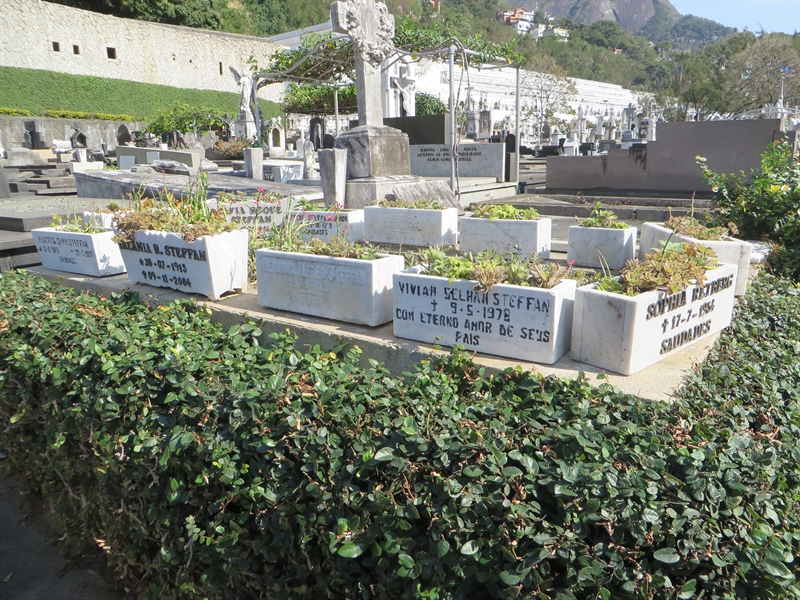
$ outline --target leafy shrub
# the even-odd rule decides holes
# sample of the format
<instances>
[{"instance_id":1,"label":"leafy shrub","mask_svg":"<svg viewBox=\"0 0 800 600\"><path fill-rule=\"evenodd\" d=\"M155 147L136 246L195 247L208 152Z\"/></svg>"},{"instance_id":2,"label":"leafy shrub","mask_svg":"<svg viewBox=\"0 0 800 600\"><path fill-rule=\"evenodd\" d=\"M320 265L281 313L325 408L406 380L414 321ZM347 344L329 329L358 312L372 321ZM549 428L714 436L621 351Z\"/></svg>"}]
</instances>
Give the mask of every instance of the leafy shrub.
<instances>
[{"instance_id":1,"label":"leafy shrub","mask_svg":"<svg viewBox=\"0 0 800 600\"><path fill-rule=\"evenodd\" d=\"M126 294L106 300L48 284L31 273L0 274L0 444L12 468L49 499L72 544L79 538L102 547L131 596L158 598L534 598L668 599L797 598L800 542L798 494L800 448L796 348L800 333L800 291L771 277L752 287L719 351L674 405L645 403L604 384L595 389L585 377L569 380L516 370L492 376L476 369L462 351L440 361L425 360L402 380L372 361L362 369L359 349L297 350L290 335L275 335L267 348L258 345L259 328L250 322L224 331L194 302L177 302L153 308Z\"/></svg>"},{"instance_id":2,"label":"leafy shrub","mask_svg":"<svg viewBox=\"0 0 800 600\"><path fill-rule=\"evenodd\" d=\"M744 238L765 238L783 247L770 258L770 264L778 271L796 279L800 278L800 157L793 154L791 145L783 140L769 145L761 157L761 165L751 171L749 182L745 178L745 174L717 174L708 167L704 158L696 157L703 172L703 181L709 185L714 193L713 201L718 210L718 219L723 223L734 222Z\"/></svg>"},{"instance_id":3,"label":"leafy shrub","mask_svg":"<svg viewBox=\"0 0 800 600\"><path fill-rule=\"evenodd\" d=\"M667 241L661 249L645 255L645 260L629 260L619 273L619 277L614 278L607 274L599 281L598 287L603 290L632 296L644 292L660 289L672 294L684 289L692 282L700 286L704 285L707 271L717 267L717 257L713 250L694 242L674 243Z\"/></svg>"},{"instance_id":4,"label":"leafy shrub","mask_svg":"<svg viewBox=\"0 0 800 600\"><path fill-rule=\"evenodd\" d=\"M478 218L487 218L490 220L498 219L507 220L534 220L540 217L539 212L534 208L519 209L509 204L498 205L492 204L483 204L475 207L471 216Z\"/></svg>"},{"instance_id":5,"label":"leafy shrub","mask_svg":"<svg viewBox=\"0 0 800 600\"><path fill-rule=\"evenodd\" d=\"M448 106L438 98L432 95L422 92L417 92L415 95L415 114L419 116L443 114L448 113Z\"/></svg>"},{"instance_id":6,"label":"leafy shrub","mask_svg":"<svg viewBox=\"0 0 800 600\"><path fill-rule=\"evenodd\" d=\"M377 205L386 208L406 208L426 210L443 210L447 208L444 203L433 198L419 198L412 201L400 199L401 198L387 199L385 198L378 201Z\"/></svg>"},{"instance_id":7,"label":"leafy shrub","mask_svg":"<svg viewBox=\"0 0 800 600\"><path fill-rule=\"evenodd\" d=\"M424 268L422 274L447 278L451 283L456 279L476 281L476 289L489 290L493 285L503 283L514 285L547 288L553 288L562 280L567 278L583 280L584 272L573 271L571 263L566 268L554 262L546 262L541 260L534 254L529 257L522 254L521 249L511 253L501 254L490 248L475 255L470 254L461 256L451 255L436 247L423 250L411 257L409 262L421 264Z\"/></svg>"},{"instance_id":8,"label":"leafy shrub","mask_svg":"<svg viewBox=\"0 0 800 600\"><path fill-rule=\"evenodd\" d=\"M309 114L331 114L334 109L334 87L322 85L290 83L285 91L283 109L286 113ZM354 113L357 109L357 93L355 84L338 89L338 107L341 114Z\"/></svg>"},{"instance_id":9,"label":"leafy shrub","mask_svg":"<svg viewBox=\"0 0 800 600\"><path fill-rule=\"evenodd\" d=\"M253 147L253 140L242 138L236 138L230 141L219 140L214 146L214 151L225 158L232 160L243 159L243 149Z\"/></svg>"},{"instance_id":10,"label":"leafy shrub","mask_svg":"<svg viewBox=\"0 0 800 600\"><path fill-rule=\"evenodd\" d=\"M208 186L206 173L201 172L200 176L193 184L188 195L177 199L165 188L157 198L146 198L141 191L130 195L134 205L133 209L124 209L115 216L117 234L113 238L118 243L132 241L134 233L139 230L172 232L177 234L186 241L191 241L206 235L212 235L233 230L236 226L229 222L223 210L209 209L207 192Z\"/></svg>"},{"instance_id":11,"label":"leafy shrub","mask_svg":"<svg viewBox=\"0 0 800 600\"><path fill-rule=\"evenodd\" d=\"M32 114L29 110L23 109L0 107L0 116L32 116Z\"/></svg>"},{"instance_id":12,"label":"leafy shrub","mask_svg":"<svg viewBox=\"0 0 800 600\"><path fill-rule=\"evenodd\" d=\"M43 113L45 117L66 119L89 119L115 121L135 121L134 116L127 114L109 114L105 113L89 112L62 110L47 110Z\"/></svg>"},{"instance_id":13,"label":"leafy shrub","mask_svg":"<svg viewBox=\"0 0 800 600\"><path fill-rule=\"evenodd\" d=\"M597 202L591 211L590 216L584 219L577 219L580 225L584 227L609 228L618 229L627 229L629 226L626 222L617 220L617 215L611 210L604 210L601 202Z\"/></svg>"},{"instance_id":14,"label":"leafy shrub","mask_svg":"<svg viewBox=\"0 0 800 600\"><path fill-rule=\"evenodd\" d=\"M191 106L185 103L173 106L160 114L148 124L147 131L160 136L175 130L184 133L192 132L196 133L208 131L223 124L223 113L219 110L211 107Z\"/></svg>"}]
</instances>

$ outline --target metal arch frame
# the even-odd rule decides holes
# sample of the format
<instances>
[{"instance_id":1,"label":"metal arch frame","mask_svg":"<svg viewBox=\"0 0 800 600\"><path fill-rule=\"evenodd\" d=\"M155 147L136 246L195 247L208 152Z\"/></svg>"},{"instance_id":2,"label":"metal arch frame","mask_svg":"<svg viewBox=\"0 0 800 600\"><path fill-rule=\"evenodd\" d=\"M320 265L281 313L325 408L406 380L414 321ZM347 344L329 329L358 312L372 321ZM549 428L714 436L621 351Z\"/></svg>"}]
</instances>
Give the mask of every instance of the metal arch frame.
<instances>
[{"instance_id":1,"label":"metal arch frame","mask_svg":"<svg viewBox=\"0 0 800 600\"><path fill-rule=\"evenodd\" d=\"M352 78L348 77L346 81L331 82L330 76L342 75L349 70L350 61L342 61L336 64L347 65L348 69L342 69L337 72L335 65L329 69L328 79L296 75L292 73L310 59L316 57L319 50L333 40L348 39L347 34L334 34L330 38L318 41L311 50L285 70L280 72L258 72L252 74L253 81L252 90L255 108L254 115L257 131L261 132L261 118L257 98L257 90L268 82L288 82L311 83L334 88L335 133L339 135L338 89L354 84ZM410 57L415 62L429 56L448 54L449 62L449 84L450 90L448 107L450 116L450 189L458 196L456 185L457 156L456 117L454 82L455 54L460 53L462 68L469 69L468 56L482 56L481 53L468 49L456 38L452 38L438 48L417 52L394 48L395 58L386 64L381 70L384 71L405 57ZM515 176L519 183L520 145L520 65L514 65L516 72L515 143ZM481 64L480 69L497 69L512 66L509 60L495 56L493 60L504 61L503 65Z\"/></svg>"}]
</instances>

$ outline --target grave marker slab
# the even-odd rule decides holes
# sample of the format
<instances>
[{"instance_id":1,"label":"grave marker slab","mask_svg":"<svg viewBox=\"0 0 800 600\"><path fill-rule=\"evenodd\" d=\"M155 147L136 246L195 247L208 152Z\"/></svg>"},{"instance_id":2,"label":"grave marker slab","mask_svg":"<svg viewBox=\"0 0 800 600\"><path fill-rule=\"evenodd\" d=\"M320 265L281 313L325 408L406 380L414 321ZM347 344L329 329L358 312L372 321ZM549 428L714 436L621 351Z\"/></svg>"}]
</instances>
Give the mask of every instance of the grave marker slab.
<instances>
[{"instance_id":1,"label":"grave marker slab","mask_svg":"<svg viewBox=\"0 0 800 600\"><path fill-rule=\"evenodd\" d=\"M502 182L505 176L505 150L502 144L459 144L458 169L459 176L468 177L491 176ZM410 166L412 174L427 177L450 177L450 148L446 145L411 145L410 150Z\"/></svg>"},{"instance_id":2,"label":"grave marker slab","mask_svg":"<svg viewBox=\"0 0 800 600\"><path fill-rule=\"evenodd\" d=\"M429 276L420 274L422 267L414 267L395 274L394 293L394 334L398 337L430 343L449 345L464 345L467 349L495 355L547 364L554 363L569 350L572 322L572 310L576 287L576 281L564 280L552 289L546 289L500 284L494 285L488 290L475 290L475 281L461 280L450 282L446 278Z\"/></svg>"},{"instance_id":3,"label":"grave marker slab","mask_svg":"<svg viewBox=\"0 0 800 600\"><path fill-rule=\"evenodd\" d=\"M458 218L458 210L454 208L449 208L442 210L431 210L404 208L390 208L370 206L364 208L365 230L365 238L370 242L420 246L455 244L457 240Z\"/></svg>"},{"instance_id":4,"label":"grave marker slab","mask_svg":"<svg viewBox=\"0 0 800 600\"><path fill-rule=\"evenodd\" d=\"M379 259L371 261L261 249L256 252L258 279L258 303L262 306L372 326L377 326L392 320L392 298L393 274L403 269L404 259L399 255L382 255Z\"/></svg>"},{"instance_id":5,"label":"grave marker slab","mask_svg":"<svg viewBox=\"0 0 800 600\"><path fill-rule=\"evenodd\" d=\"M736 265L726 264L706 274L706 282L704 286L690 285L683 291L672 294L661 291L651 291L633 297L599 290L593 284L579 288L575 293L574 321L572 333L572 359L625 375L630 375L656 363L682 348L706 338L728 326L731 322L737 269Z\"/></svg>"}]
</instances>

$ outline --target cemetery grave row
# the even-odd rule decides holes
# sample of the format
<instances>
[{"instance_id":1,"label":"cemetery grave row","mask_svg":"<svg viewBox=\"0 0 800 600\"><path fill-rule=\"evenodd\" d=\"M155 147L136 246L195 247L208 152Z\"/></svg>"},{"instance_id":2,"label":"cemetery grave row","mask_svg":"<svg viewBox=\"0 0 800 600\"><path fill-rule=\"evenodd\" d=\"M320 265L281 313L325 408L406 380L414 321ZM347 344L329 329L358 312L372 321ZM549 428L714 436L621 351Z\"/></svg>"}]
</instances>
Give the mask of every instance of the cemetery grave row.
<instances>
[{"instance_id":1,"label":"cemetery grave row","mask_svg":"<svg viewBox=\"0 0 800 600\"><path fill-rule=\"evenodd\" d=\"M317 206L289 199L273 201L266 197L254 200L208 201L205 207L211 215L224 214L227 221L218 232L193 238L170 231L137 230L126 235L114 228L125 213L102 215L84 214L85 231L75 224L34 230L33 235L45 268L96 276L127 272L131 283L141 283L204 295L215 301L229 291L247 292L249 280L256 279L260 306L375 327L392 321L395 336L425 343L463 346L470 351L551 365L571 351L573 359L628 376L729 325L740 263L724 258L706 274L706 281L691 283L678 291L656 291L630 296L603 289L592 277L579 282L568 273L581 262L550 261L550 218L519 220L464 217L459 221L456 208L441 209L373 206L356 210L319 210ZM553 273L551 286L535 287L525 279L508 283L500 276L487 282L475 281L474 270L439 276L423 256L429 247L453 248L440 256L487 258L483 270L501 269L500 256L510 252L512 262L533 254L536 260L519 267L541 274ZM286 230L298 236L294 246L283 247L268 236ZM409 267L397 249L417 248L417 264ZM363 241L383 244L361 256L355 249ZM613 244L604 239L600 256L613 256ZM601 234L628 229L576 228ZM620 253L630 244L630 234L616 242ZM581 247L586 254L591 242L582 238ZM652 248L659 248L658 242L647 237Z\"/></svg>"}]
</instances>

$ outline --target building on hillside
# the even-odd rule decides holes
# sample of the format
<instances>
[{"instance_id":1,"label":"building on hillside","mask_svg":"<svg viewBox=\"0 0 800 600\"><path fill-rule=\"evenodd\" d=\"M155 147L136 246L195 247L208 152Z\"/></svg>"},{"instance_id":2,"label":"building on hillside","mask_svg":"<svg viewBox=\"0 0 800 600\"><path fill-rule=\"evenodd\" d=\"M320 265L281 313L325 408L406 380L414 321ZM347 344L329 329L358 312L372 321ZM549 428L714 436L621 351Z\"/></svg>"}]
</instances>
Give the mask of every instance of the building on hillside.
<instances>
[{"instance_id":1,"label":"building on hillside","mask_svg":"<svg viewBox=\"0 0 800 600\"><path fill-rule=\"evenodd\" d=\"M562 39L559 40L565 42L569 40L569 29L562 27L548 26L544 32L542 37L551 36L557 36Z\"/></svg>"},{"instance_id":2,"label":"building on hillside","mask_svg":"<svg viewBox=\"0 0 800 600\"><path fill-rule=\"evenodd\" d=\"M240 93L241 88L231 70L246 72L248 58L252 56L262 62L279 48L276 44L264 38L211 31L116 17L37 0L1 0L0 5L0 29L3 38L0 44L0 66L56 71L62 73L85 75L186 88ZM269 86L259 90L259 97L278 102L284 86Z\"/></svg>"}]
</instances>

